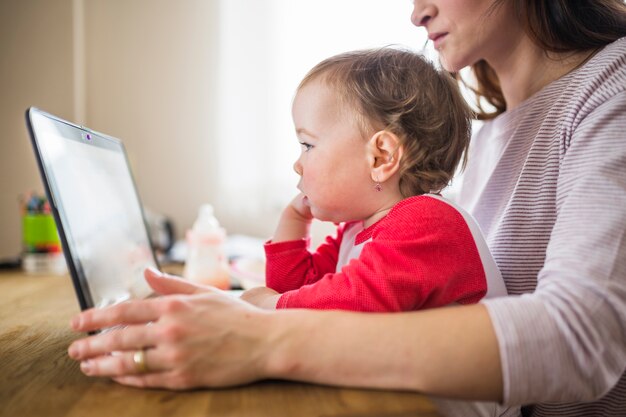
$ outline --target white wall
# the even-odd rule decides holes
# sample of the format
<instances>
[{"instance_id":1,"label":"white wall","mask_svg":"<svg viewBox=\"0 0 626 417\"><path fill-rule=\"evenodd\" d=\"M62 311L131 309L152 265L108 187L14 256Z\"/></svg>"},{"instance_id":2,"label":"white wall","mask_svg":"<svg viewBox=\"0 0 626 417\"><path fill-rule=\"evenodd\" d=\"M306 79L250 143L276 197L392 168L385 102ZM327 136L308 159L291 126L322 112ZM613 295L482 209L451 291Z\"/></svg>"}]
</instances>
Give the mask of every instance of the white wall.
<instances>
[{"instance_id":1,"label":"white wall","mask_svg":"<svg viewBox=\"0 0 626 417\"><path fill-rule=\"evenodd\" d=\"M85 125L123 139L127 150L139 192L145 206L172 217L181 234L194 220L201 203L213 200L214 188L211 178L215 176L216 160L214 126L215 71L217 14L217 1L197 0L172 1L168 0L85 0Z\"/></svg>"},{"instance_id":2,"label":"white wall","mask_svg":"<svg viewBox=\"0 0 626 417\"><path fill-rule=\"evenodd\" d=\"M74 111L73 28L72 0L0 0L0 237L0 258L15 257L21 252L21 225L18 196L30 190L44 192L26 129L24 113L27 107L34 105L71 120Z\"/></svg>"},{"instance_id":3,"label":"white wall","mask_svg":"<svg viewBox=\"0 0 626 417\"><path fill-rule=\"evenodd\" d=\"M0 0L0 231L0 259L18 255L21 247L21 232L18 196L30 190L43 191L24 123L24 111L29 106L34 105L59 116L121 138L126 145L135 177L144 205L172 217L179 228L179 234L193 222L198 205L213 198L212 176L216 165L212 141L217 140L212 132L214 109L217 1L201 0Z\"/></svg>"}]
</instances>

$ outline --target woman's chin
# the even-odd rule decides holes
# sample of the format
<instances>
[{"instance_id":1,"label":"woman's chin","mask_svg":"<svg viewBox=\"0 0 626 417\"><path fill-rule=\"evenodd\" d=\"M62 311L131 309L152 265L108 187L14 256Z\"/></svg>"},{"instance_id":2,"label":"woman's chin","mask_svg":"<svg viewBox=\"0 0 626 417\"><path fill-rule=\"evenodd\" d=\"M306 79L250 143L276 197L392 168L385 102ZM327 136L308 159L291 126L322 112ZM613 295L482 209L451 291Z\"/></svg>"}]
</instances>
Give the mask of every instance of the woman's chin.
<instances>
[{"instance_id":1,"label":"woman's chin","mask_svg":"<svg viewBox=\"0 0 626 417\"><path fill-rule=\"evenodd\" d=\"M454 54L447 54L445 50L441 50L439 53L439 61L442 68L449 72L455 73L460 71L464 68L471 66L475 63L467 59L467 57L462 58L457 55L455 58Z\"/></svg>"}]
</instances>

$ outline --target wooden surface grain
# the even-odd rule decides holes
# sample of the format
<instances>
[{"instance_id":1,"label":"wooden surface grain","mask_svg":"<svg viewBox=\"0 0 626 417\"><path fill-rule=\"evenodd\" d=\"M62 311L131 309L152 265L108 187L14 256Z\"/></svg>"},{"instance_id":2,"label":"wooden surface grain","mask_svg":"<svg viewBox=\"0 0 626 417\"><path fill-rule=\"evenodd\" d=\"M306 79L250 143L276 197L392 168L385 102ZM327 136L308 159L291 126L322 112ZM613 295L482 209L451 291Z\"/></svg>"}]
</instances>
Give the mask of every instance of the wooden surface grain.
<instances>
[{"instance_id":1,"label":"wooden surface grain","mask_svg":"<svg viewBox=\"0 0 626 417\"><path fill-rule=\"evenodd\" d=\"M340 388L282 381L264 381L246 386L226 389L204 389L182 392L162 390L143 390L122 386L104 378L88 378L81 373L77 363L69 359L66 352L70 342L80 336L69 329L69 320L79 309L69 276L27 276L20 271L0 272L0 416L65 416L69 417L130 416L220 416L375 417L438 417L433 405L425 396L414 393Z\"/></svg>"}]
</instances>

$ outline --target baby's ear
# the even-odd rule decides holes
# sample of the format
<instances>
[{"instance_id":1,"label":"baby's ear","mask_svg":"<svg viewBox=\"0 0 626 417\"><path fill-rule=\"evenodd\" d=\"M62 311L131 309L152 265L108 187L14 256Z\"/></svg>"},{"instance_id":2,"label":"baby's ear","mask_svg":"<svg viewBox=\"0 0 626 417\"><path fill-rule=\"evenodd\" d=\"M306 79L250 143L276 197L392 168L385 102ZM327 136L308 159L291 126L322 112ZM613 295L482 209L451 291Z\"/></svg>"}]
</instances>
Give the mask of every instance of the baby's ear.
<instances>
[{"instance_id":1,"label":"baby's ear","mask_svg":"<svg viewBox=\"0 0 626 417\"><path fill-rule=\"evenodd\" d=\"M376 182L384 182L394 175L400 169L400 163L403 153L403 147L400 138L395 134L387 130L383 130L375 133L370 139L368 143L368 151L370 163L372 180Z\"/></svg>"}]
</instances>

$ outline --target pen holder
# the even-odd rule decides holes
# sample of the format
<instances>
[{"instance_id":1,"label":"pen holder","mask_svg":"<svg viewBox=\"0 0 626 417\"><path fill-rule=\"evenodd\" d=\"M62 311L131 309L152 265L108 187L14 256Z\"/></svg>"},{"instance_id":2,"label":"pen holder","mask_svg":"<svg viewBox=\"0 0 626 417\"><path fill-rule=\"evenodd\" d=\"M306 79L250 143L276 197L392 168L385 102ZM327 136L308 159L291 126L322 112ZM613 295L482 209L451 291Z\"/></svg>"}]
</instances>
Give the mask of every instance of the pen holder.
<instances>
[{"instance_id":1,"label":"pen holder","mask_svg":"<svg viewBox=\"0 0 626 417\"><path fill-rule=\"evenodd\" d=\"M22 264L25 272L33 274L48 274L61 275L66 272L66 267L55 222L53 216L48 213L26 213L22 216L23 250Z\"/></svg>"},{"instance_id":2,"label":"pen holder","mask_svg":"<svg viewBox=\"0 0 626 417\"><path fill-rule=\"evenodd\" d=\"M52 253L61 251L59 237L53 216L49 214L25 214L22 218L23 242L25 253Z\"/></svg>"}]
</instances>

